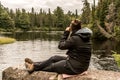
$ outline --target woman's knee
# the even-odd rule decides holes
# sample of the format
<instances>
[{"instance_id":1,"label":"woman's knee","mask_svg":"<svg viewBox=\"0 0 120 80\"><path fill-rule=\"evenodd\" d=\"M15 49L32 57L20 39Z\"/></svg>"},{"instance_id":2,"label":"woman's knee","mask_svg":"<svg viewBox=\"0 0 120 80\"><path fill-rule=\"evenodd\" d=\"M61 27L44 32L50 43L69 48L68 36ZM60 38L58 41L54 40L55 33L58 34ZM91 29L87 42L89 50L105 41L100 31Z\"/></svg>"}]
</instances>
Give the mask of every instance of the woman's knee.
<instances>
[{"instance_id":1,"label":"woman's knee","mask_svg":"<svg viewBox=\"0 0 120 80\"><path fill-rule=\"evenodd\" d=\"M63 60L67 59L63 56L59 56L55 55L56 56L51 56L53 57L49 58L48 62L53 63Z\"/></svg>"},{"instance_id":2,"label":"woman's knee","mask_svg":"<svg viewBox=\"0 0 120 80\"><path fill-rule=\"evenodd\" d=\"M54 57L53 55L50 59L50 60L57 61L67 59L65 57L56 55Z\"/></svg>"},{"instance_id":3,"label":"woman's knee","mask_svg":"<svg viewBox=\"0 0 120 80\"><path fill-rule=\"evenodd\" d=\"M50 60L56 60L58 56L55 55L55 56L50 57Z\"/></svg>"}]
</instances>

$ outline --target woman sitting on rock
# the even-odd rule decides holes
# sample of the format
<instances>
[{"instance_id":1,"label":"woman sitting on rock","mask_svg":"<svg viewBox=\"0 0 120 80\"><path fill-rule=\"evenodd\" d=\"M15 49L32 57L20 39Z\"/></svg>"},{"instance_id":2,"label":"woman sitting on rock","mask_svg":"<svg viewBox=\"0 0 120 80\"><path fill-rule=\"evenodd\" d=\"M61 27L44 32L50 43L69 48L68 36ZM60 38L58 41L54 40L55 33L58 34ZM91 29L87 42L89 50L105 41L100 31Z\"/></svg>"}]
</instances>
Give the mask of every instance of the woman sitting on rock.
<instances>
[{"instance_id":1,"label":"woman sitting on rock","mask_svg":"<svg viewBox=\"0 0 120 80\"><path fill-rule=\"evenodd\" d=\"M25 64L27 69L29 73L31 73L35 71L40 71L55 72L59 74L66 74L73 75L82 73L88 69L91 55L91 44L90 39L92 32L90 29L86 28L81 28L81 24L80 20L75 19L75 20L72 21L69 27L67 27L63 34L62 38L59 43L58 48L62 50L66 50L66 49L68 50L66 54L67 56L68 57L60 56L53 56L51 57L47 60L39 62L33 62L31 59L27 58L25 60Z\"/></svg>"}]
</instances>

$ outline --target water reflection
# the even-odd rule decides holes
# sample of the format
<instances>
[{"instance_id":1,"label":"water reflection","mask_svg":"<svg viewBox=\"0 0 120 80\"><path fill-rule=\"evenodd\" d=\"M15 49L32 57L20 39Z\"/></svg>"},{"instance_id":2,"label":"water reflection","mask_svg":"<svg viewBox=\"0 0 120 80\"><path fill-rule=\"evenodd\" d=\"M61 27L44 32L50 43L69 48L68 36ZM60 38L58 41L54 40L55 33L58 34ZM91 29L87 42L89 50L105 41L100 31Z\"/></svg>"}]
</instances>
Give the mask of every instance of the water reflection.
<instances>
[{"instance_id":1,"label":"water reflection","mask_svg":"<svg viewBox=\"0 0 120 80\"><path fill-rule=\"evenodd\" d=\"M12 37L16 39L18 40L16 41L35 41L36 40L47 41L51 42L49 41L59 41L60 37L61 39L61 35L63 32L58 31L46 32L42 31L44 32L20 32L12 33L6 34L8 33L4 34L1 35L5 36ZM103 54L104 55L111 54L111 50L113 50L119 53L120 53L120 45L119 47L120 43L119 41L119 43L115 41L110 40L102 41L95 40L92 42L93 46L93 53L98 54Z\"/></svg>"},{"instance_id":2,"label":"water reflection","mask_svg":"<svg viewBox=\"0 0 120 80\"><path fill-rule=\"evenodd\" d=\"M6 32L6 34L2 34L2 35L15 38L16 39L18 40L16 41L22 41L35 40L47 40L52 41L50 40L58 41L59 40L62 33L62 32L59 31L55 32L57 31L54 31L50 32L23 32L11 33L7 34Z\"/></svg>"},{"instance_id":3,"label":"water reflection","mask_svg":"<svg viewBox=\"0 0 120 80\"><path fill-rule=\"evenodd\" d=\"M96 54L103 56L107 56L113 54L111 51L113 51L111 50L118 52L116 53L120 53L120 45L119 47L120 43L120 42L118 42L111 40L107 40L105 41L93 41L93 53Z\"/></svg>"},{"instance_id":4,"label":"water reflection","mask_svg":"<svg viewBox=\"0 0 120 80\"><path fill-rule=\"evenodd\" d=\"M47 41L51 42L49 41L59 41L60 37L61 39L61 35L63 32L58 31L46 32L42 31L44 32L20 32L5 34L1 34L4 36L12 37L16 39L18 40L16 41L35 41L36 40ZM93 53L98 54L105 54L103 55L111 54L111 50L113 50L119 53L120 53L120 45L119 47L120 43L119 41L119 43L115 41L110 40L102 41L95 40L92 42L93 46Z\"/></svg>"}]
</instances>

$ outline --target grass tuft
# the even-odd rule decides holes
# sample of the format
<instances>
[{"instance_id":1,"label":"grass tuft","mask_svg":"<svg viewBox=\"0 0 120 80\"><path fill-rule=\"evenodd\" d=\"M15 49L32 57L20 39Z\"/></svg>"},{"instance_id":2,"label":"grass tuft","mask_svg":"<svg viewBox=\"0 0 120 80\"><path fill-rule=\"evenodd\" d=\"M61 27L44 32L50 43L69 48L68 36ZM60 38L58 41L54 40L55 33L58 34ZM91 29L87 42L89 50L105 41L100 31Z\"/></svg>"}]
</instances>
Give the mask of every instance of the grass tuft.
<instances>
[{"instance_id":1,"label":"grass tuft","mask_svg":"<svg viewBox=\"0 0 120 80\"><path fill-rule=\"evenodd\" d=\"M2 37L0 37L0 44L7 44L12 43L16 41L14 38Z\"/></svg>"}]
</instances>

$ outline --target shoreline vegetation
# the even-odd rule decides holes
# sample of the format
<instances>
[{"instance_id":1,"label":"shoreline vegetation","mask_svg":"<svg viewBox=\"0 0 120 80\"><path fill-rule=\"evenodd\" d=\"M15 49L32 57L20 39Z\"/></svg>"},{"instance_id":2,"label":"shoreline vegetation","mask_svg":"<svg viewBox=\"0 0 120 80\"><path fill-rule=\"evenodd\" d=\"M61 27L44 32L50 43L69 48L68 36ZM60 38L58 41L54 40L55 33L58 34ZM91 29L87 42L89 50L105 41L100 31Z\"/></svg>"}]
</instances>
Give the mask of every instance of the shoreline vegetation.
<instances>
[{"instance_id":1,"label":"shoreline vegetation","mask_svg":"<svg viewBox=\"0 0 120 80\"><path fill-rule=\"evenodd\" d=\"M45 31L64 31L65 29L66 28L53 27L34 27L34 28L27 30L29 29L20 29L20 28L5 30L7 29L0 29L0 33L7 32L5 33L10 32L23 32L36 31L42 31L40 32Z\"/></svg>"},{"instance_id":2,"label":"shoreline vegetation","mask_svg":"<svg viewBox=\"0 0 120 80\"><path fill-rule=\"evenodd\" d=\"M110 52L114 53L112 55L117 63L117 64L120 69L120 54L116 53L118 52L112 51Z\"/></svg>"},{"instance_id":3,"label":"shoreline vegetation","mask_svg":"<svg viewBox=\"0 0 120 80\"><path fill-rule=\"evenodd\" d=\"M12 43L16 41L14 38L2 37L0 37L0 45L3 44L7 44Z\"/></svg>"},{"instance_id":4,"label":"shoreline vegetation","mask_svg":"<svg viewBox=\"0 0 120 80\"><path fill-rule=\"evenodd\" d=\"M63 27L48 27L42 26L44 27L36 27L28 29L22 29L18 28L10 29L6 29L0 28L0 33L5 33L18 32L46 32L44 31L48 32L47 31L53 32L51 31L64 31L67 26ZM87 27L91 29L92 29L92 24L83 24L82 27Z\"/></svg>"}]
</instances>

